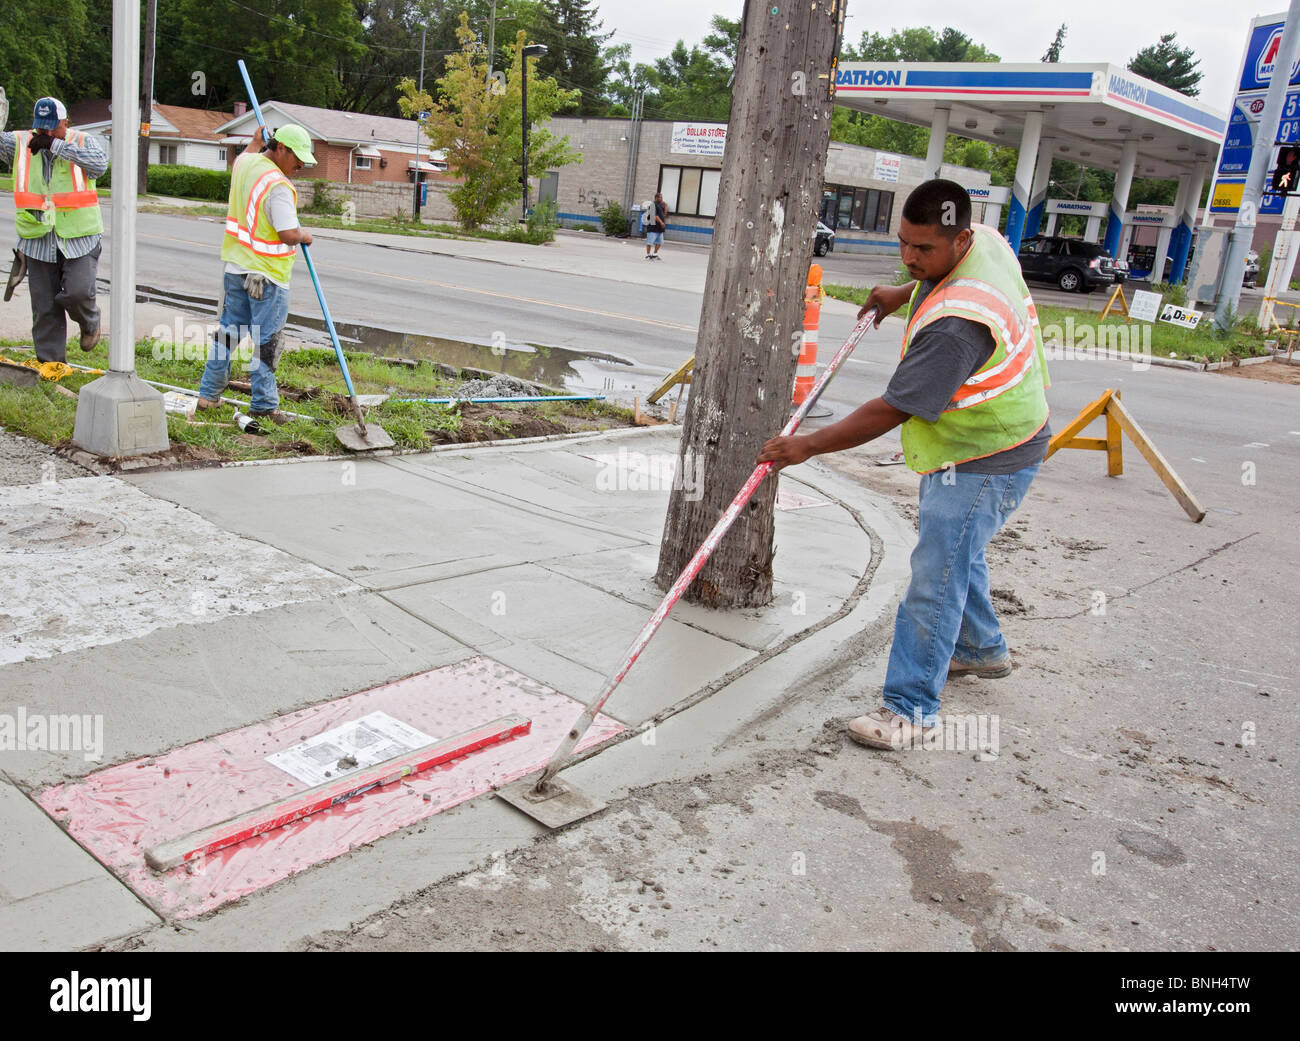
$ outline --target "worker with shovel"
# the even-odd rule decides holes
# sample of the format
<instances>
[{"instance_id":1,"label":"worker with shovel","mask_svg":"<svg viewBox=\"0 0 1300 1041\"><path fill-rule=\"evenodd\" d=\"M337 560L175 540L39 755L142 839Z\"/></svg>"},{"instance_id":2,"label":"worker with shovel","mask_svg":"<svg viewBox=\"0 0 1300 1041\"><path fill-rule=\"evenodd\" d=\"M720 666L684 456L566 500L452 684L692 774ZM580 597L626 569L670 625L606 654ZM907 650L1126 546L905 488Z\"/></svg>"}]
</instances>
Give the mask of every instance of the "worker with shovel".
<instances>
[{"instance_id":1,"label":"worker with shovel","mask_svg":"<svg viewBox=\"0 0 1300 1041\"><path fill-rule=\"evenodd\" d=\"M863 444L899 426L906 464L920 475L918 540L911 558L912 580L898 610L881 707L848 723L849 736L863 745L886 749L925 746L938 736L939 695L948 676L964 674L993 679L1011 674L1011 658L991 601L985 547L1024 498L1048 447L1047 371L1037 315L1014 254L994 229L972 223L967 190L948 180L931 180L917 187L905 202L899 233L902 260L916 281L905 286L873 288L859 316L876 307L876 321L909 304L900 363L883 394L843 419L811 434L770 439L758 459L782 466Z\"/></svg>"},{"instance_id":2,"label":"worker with shovel","mask_svg":"<svg viewBox=\"0 0 1300 1041\"><path fill-rule=\"evenodd\" d=\"M199 409L219 408L221 395L228 383L231 357L245 333L252 337L256 351L249 364L252 417L282 424L289 418L279 411L279 395L275 374L282 349L282 330L288 316L290 277L298 245L311 245L312 234L299 226L296 207L297 193L290 179L305 166L316 165L308 132L299 125L289 124L268 135L259 125L247 149L233 164L227 219L221 255L225 263L222 309L216 338L211 346L200 386Z\"/></svg>"},{"instance_id":3,"label":"worker with shovel","mask_svg":"<svg viewBox=\"0 0 1300 1041\"><path fill-rule=\"evenodd\" d=\"M108 158L97 137L69 129L66 109L60 100L46 96L35 103L30 131L0 132L0 160L12 160L15 224L19 240L3 297L7 302L24 277L28 278L33 320L33 343L40 362L66 362L67 318L71 317L80 328L80 347L89 352L100 339L101 317L96 301L96 277L103 225L95 182L107 170Z\"/></svg>"}]
</instances>

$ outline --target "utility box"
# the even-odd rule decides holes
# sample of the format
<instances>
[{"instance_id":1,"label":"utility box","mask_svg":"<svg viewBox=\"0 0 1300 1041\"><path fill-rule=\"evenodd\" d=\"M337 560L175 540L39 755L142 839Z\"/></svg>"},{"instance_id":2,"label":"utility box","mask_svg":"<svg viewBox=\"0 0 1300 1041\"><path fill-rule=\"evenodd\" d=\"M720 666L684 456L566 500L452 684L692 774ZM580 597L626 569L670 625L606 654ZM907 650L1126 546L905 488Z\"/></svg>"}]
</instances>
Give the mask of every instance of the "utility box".
<instances>
[{"instance_id":1,"label":"utility box","mask_svg":"<svg viewBox=\"0 0 1300 1041\"><path fill-rule=\"evenodd\" d=\"M631 207L630 226L630 236L642 239L645 235L645 228L643 224L643 211L640 204L633 204Z\"/></svg>"},{"instance_id":2,"label":"utility box","mask_svg":"<svg viewBox=\"0 0 1300 1041\"><path fill-rule=\"evenodd\" d=\"M1189 264L1186 282L1186 298L1189 306L1194 307L1198 302L1217 307L1221 277L1221 271L1226 255L1231 230L1224 228L1211 228L1203 227L1197 230L1195 253ZM1242 278L1239 271L1235 277Z\"/></svg>"}]
</instances>

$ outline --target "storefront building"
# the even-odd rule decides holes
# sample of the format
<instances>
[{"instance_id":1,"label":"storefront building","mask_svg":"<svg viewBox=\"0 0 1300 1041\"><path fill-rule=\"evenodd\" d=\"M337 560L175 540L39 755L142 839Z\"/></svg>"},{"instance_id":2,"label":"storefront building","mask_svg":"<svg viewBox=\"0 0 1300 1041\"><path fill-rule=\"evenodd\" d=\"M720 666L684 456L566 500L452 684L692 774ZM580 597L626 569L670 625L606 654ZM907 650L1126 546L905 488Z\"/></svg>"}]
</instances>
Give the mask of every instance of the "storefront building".
<instances>
[{"instance_id":1,"label":"storefront building","mask_svg":"<svg viewBox=\"0 0 1300 1041\"><path fill-rule=\"evenodd\" d=\"M727 124L642 120L633 125L629 119L555 117L546 127L551 133L567 136L573 149L582 154L582 161L550 172L539 172L538 198L553 200L563 226L601 229L600 211L612 201L635 214L661 192L669 213L666 239L707 244L712 240ZM835 251L895 253L902 205L911 189L923 181L924 160L833 141L829 146L820 211L808 214L810 222L820 219L836 231ZM941 174L971 188L990 184L988 172L945 164Z\"/></svg>"}]
</instances>

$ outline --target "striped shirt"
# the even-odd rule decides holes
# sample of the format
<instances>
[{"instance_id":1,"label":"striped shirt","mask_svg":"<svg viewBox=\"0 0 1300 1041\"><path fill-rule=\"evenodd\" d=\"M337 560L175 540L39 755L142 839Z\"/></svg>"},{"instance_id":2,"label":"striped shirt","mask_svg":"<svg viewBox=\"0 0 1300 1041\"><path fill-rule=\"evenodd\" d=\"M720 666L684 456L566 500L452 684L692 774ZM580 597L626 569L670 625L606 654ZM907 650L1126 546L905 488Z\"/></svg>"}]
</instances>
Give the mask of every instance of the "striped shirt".
<instances>
[{"instance_id":1,"label":"striped shirt","mask_svg":"<svg viewBox=\"0 0 1300 1041\"><path fill-rule=\"evenodd\" d=\"M75 145L69 140L54 138L50 149L42 152L43 171L47 182L52 175L55 157L62 158L81 167L88 178L97 178L103 175L108 166L108 158L98 138L87 134L84 147ZM90 253L100 244L101 235L94 235L61 240L52 229L48 234L39 239L19 239L19 248L28 258L54 264L60 252L67 259L77 259ZM0 132L0 160L12 160L16 138L13 132Z\"/></svg>"}]
</instances>

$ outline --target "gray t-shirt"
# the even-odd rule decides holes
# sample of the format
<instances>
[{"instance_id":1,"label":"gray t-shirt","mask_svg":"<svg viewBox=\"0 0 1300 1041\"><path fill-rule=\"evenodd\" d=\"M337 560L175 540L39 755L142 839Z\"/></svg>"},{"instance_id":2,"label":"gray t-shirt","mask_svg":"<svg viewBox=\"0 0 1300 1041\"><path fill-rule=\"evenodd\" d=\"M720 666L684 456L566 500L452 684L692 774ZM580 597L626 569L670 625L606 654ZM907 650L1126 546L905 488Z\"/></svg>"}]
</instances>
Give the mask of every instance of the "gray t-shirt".
<instances>
[{"instance_id":1,"label":"gray t-shirt","mask_svg":"<svg viewBox=\"0 0 1300 1041\"><path fill-rule=\"evenodd\" d=\"M915 336L881 397L894 408L930 422L936 422L963 383L987 362L996 345L993 335L983 324L959 316L938 319ZM1046 421L1042 428L1026 442L992 455L958 464L955 469L960 472L998 475L1012 473L1043 460L1051 437L1050 424ZM918 306L932 290L936 282L922 282L916 301Z\"/></svg>"}]
</instances>

